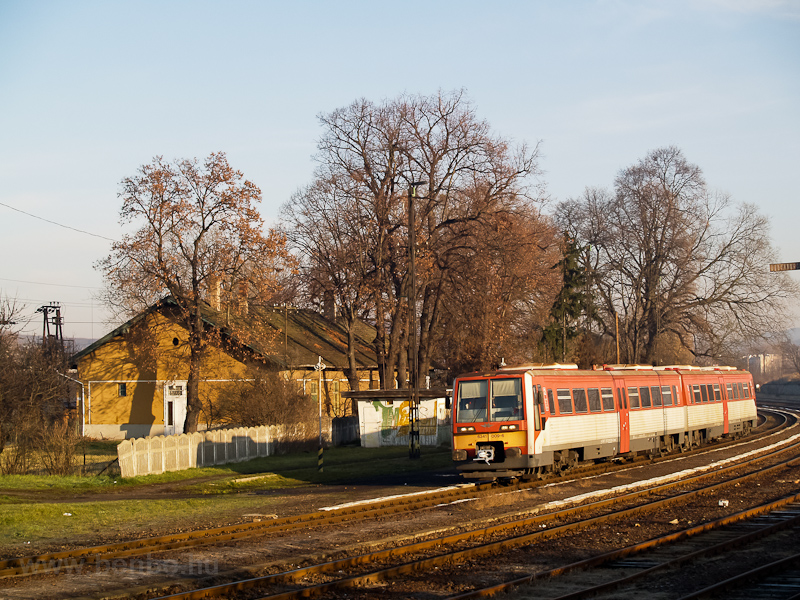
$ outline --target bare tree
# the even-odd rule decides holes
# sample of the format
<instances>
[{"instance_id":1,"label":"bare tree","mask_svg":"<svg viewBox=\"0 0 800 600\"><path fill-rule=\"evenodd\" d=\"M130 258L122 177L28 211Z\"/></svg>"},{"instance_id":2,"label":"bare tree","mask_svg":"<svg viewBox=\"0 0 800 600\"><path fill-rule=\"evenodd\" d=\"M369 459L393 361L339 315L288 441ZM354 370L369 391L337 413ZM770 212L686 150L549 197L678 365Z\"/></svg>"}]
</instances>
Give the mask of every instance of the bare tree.
<instances>
[{"instance_id":1,"label":"bare tree","mask_svg":"<svg viewBox=\"0 0 800 600\"><path fill-rule=\"evenodd\" d=\"M340 211L335 223L348 223L348 251L366 259L350 272L357 273L359 298L370 292L370 308L378 333L375 344L384 388L391 385L387 378L398 372L398 385L405 386L407 365L412 362L409 352L409 310L412 306L419 315L418 334L418 373L409 378L413 381L428 370L438 330L448 276L469 236L468 223L490 223L492 215L529 209L538 189L530 185L537 171L537 149L519 148L513 151L505 140L492 134L487 122L479 119L462 92L429 96L403 96L379 105L362 100L320 118L326 130L320 142L315 183L294 199L296 203L312 205L318 192L324 191L332 211ZM408 190L413 182L426 182L418 190L414 228L417 241L417 290L410 290ZM332 273L342 268L328 265L315 273ZM353 256L344 258L347 265L353 265Z\"/></svg>"},{"instance_id":2,"label":"bare tree","mask_svg":"<svg viewBox=\"0 0 800 600\"><path fill-rule=\"evenodd\" d=\"M196 159L166 162L160 157L141 167L137 174L122 181L121 224L137 226L136 231L113 244L111 254L95 266L103 273L107 287L106 300L125 316L137 313L168 294L173 298L179 310L179 320L189 333L190 358L187 385L187 414L185 427L188 432L196 431L202 405L198 392L203 354L213 334L204 325L202 314L209 298L224 295L228 306L235 303L241 311L251 303L266 302L277 290L277 272L290 268L291 262L285 249L285 237L275 232L262 233L263 223L255 207L262 197L259 188L230 167L223 152L208 156L201 165Z\"/></svg>"},{"instance_id":3,"label":"bare tree","mask_svg":"<svg viewBox=\"0 0 800 600\"><path fill-rule=\"evenodd\" d=\"M728 196L709 192L699 167L688 162L676 147L664 147L651 152L637 164L622 170L616 178L614 195L599 189L587 189L582 197L562 203L558 209L559 222L589 248L585 261L601 310L603 333L612 336L615 330L615 316L619 315L624 355L629 362L659 362L668 340L677 340L697 358L712 358L724 353L726 344L779 329L786 301L798 292L788 277L769 277L767 264L775 258L769 239L769 221L752 205L734 205Z\"/></svg>"},{"instance_id":4,"label":"bare tree","mask_svg":"<svg viewBox=\"0 0 800 600\"><path fill-rule=\"evenodd\" d=\"M561 274L552 268L561 257L555 229L547 219L535 212L497 213L485 222L469 224L463 234L463 243L458 251L454 250L446 276L442 334L438 345L438 362L446 364L456 373L471 370L488 369L501 363L519 364L536 360L538 343L548 311L558 290Z\"/></svg>"},{"instance_id":5,"label":"bare tree","mask_svg":"<svg viewBox=\"0 0 800 600\"><path fill-rule=\"evenodd\" d=\"M363 213L363 205L353 198L343 194L326 180L320 179L307 188L298 192L282 211L288 227L287 235L293 248L297 249L306 258L302 270L307 302L312 303L316 300L333 303L341 311L342 321L348 336L348 364L345 371L351 390L358 390L359 375L356 357L356 332L358 320L368 312L375 291L371 281L372 265L367 249L371 248L374 231L362 225L369 219L369 215Z\"/></svg>"}]
</instances>

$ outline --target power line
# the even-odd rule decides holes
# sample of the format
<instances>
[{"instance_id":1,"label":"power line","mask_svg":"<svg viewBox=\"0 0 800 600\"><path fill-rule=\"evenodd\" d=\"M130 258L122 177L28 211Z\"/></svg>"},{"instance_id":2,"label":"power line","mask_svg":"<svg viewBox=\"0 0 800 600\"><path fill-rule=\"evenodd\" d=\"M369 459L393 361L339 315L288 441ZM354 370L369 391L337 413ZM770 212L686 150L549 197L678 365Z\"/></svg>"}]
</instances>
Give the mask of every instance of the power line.
<instances>
[{"instance_id":1,"label":"power line","mask_svg":"<svg viewBox=\"0 0 800 600\"><path fill-rule=\"evenodd\" d=\"M4 203L0 201L0 205L10 209L21 213L36 219L50 223L66 229L69 229L81 233L113 242L118 241L111 238L79 229L53 221L22 210Z\"/></svg>"},{"instance_id":2,"label":"power line","mask_svg":"<svg viewBox=\"0 0 800 600\"><path fill-rule=\"evenodd\" d=\"M98 304L90 302L72 301L58 301L63 305L88 308L99 307L97 308L102 308L102 306ZM11 300L23 303L36 303L38 304L52 301L52 299L34 298L22 298L12 297Z\"/></svg>"},{"instance_id":3,"label":"power line","mask_svg":"<svg viewBox=\"0 0 800 600\"><path fill-rule=\"evenodd\" d=\"M21 280L2 278L0 278L0 281L6 281L18 283L22 283L35 285L39 285L61 287L66 287L86 289L102 289L101 287L91 286L85 286L65 284L48 283L32 281Z\"/></svg>"}]
</instances>

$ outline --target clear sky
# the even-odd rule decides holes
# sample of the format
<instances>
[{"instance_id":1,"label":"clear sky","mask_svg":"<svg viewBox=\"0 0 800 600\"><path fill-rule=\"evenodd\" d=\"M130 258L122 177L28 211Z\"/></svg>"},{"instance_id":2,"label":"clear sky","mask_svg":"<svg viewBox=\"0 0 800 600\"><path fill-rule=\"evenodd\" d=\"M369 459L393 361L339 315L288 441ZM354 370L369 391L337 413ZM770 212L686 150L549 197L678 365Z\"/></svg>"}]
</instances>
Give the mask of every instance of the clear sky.
<instances>
[{"instance_id":1,"label":"clear sky","mask_svg":"<svg viewBox=\"0 0 800 600\"><path fill-rule=\"evenodd\" d=\"M207 156L212 151L226 151L230 163L263 190L263 218L274 223L281 204L311 179L316 143L322 132L316 117L363 97L378 102L405 92L427 94L464 88L478 112L499 134L518 142L541 143L543 176L553 202L578 195L588 186L611 187L616 174L659 146L674 145L703 170L710 189L729 193L735 201L757 204L772 221L772 238L781 262L800 261L800 0L573 1L569 2L438 0L394 2L364 1L80 1L0 0L0 291L26 305L26 332L41 334L42 322L34 309L53 300L62 304L66 337L98 337L110 330L102 307L93 297L103 283L92 265L110 252L109 238L119 237L119 181L159 154L169 159Z\"/></svg>"}]
</instances>

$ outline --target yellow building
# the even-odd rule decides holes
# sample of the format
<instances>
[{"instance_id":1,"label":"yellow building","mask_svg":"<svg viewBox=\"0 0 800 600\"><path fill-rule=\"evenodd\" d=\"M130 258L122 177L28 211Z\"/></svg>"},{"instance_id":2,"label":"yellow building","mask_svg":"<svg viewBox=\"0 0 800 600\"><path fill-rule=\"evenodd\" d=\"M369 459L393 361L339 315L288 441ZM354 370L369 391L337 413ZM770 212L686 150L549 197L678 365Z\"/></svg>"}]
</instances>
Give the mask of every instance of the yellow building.
<instances>
[{"instance_id":1,"label":"yellow building","mask_svg":"<svg viewBox=\"0 0 800 600\"><path fill-rule=\"evenodd\" d=\"M172 298L167 298L109 333L72 357L71 362L83 387L82 427L88 437L113 439L182 433L186 410L186 384L189 366L188 332L176 317L177 308ZM276 372L293 381L319 405L321 400L323 414L328 417L344 417L356 414L350 400L341 397L341 392L351 389L342 370L347 363L347 333L341 325L311 310L283 307L254 311L245 318L208 307L203 314L205 326L212 339L203 358L202 376L199 386L203 409L200 419L201 429L215 426L215 411L224 395L252 374L251 368ZM370 327L360 322L357 328L356 361L360 371L360 390L378 387L376 359L372 344L376 332Z\"/></svg>"}]
</instances>

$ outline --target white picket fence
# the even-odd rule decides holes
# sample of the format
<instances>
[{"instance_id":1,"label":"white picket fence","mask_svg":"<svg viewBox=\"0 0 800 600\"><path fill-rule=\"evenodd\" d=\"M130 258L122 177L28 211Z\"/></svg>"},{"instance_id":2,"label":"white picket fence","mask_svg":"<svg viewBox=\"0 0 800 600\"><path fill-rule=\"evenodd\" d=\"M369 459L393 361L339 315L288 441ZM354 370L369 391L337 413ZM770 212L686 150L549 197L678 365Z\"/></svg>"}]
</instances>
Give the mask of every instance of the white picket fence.
<instances>
[{"instance_id":1,"label":"white picket fence","mask_svg":"<svg viewBox=\"0 0 800 600\"><path fill-rule=\"evenodd\" d=\"M318 428L299 426L267 426L226 429L167 436L157 436L125 440L118 445L117 451L121 475L127 477L160 473L243 461L275 454L276 445L297 440L315 439L318 435ZM326 422L323 431L323 438L330 441L330 420Z\"/></svg>"}]
</instances>

